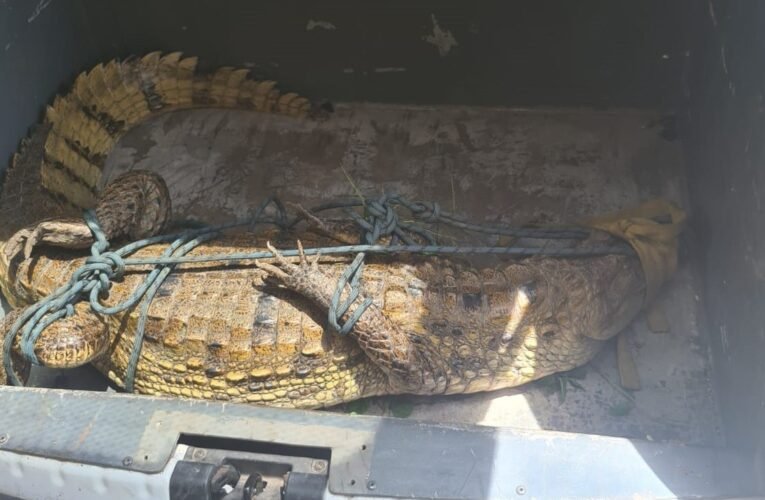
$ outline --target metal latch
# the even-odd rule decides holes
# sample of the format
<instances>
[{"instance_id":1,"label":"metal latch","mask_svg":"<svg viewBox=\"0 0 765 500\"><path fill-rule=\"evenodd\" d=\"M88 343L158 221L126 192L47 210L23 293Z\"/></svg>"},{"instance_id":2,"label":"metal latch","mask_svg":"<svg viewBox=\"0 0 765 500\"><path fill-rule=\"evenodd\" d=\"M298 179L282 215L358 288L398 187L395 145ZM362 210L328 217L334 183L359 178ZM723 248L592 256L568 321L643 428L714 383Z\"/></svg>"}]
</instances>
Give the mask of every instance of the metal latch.
<instances>
[{"instance_id":1,"label":"metal latch","mask_svg":"<svg viewBox=\"0 0 765 500\"><path fill-rule=\"evenodd\" d=\"M269 453L245 451L238 445L235 450L211 447L190 446L182 459L175 466L170 481L170 500L321 500L327 487L329 468L329 456L327 451L324 458L288 454L268 443Z\"/></svg>"}]
</instances>

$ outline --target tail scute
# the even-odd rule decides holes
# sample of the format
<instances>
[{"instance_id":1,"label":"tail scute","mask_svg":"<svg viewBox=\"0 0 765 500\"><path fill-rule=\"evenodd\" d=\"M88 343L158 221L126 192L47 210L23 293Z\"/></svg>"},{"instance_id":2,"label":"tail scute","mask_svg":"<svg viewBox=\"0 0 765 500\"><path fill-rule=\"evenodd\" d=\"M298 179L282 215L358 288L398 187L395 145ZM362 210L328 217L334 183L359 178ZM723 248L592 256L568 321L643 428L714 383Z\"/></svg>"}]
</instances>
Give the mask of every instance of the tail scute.
<instances>
[{"instance_id":1,"label":"tail scute","mask_svg":"<svg viewBox=\"0 0 765 500\"><path fill-rule=\"evenodd\" d=\"M250 78L250 70L245 68L223 67L209 74L196 74L198 59L194 57L183 57L179 51L163 55L159 52L152 52L142 57L99 64L77 77L70 92L62 96L57 96L46 112L46 121L51 127L45 145L45 154L41 167L41 180L43 188L81 208L93 208L105 160L121 135L156 112L194 107L238 108L285 115L297 118L312 117L313 107L309 100L294 93L280 93L274 81L258 81Z\"/></svg>"}]
</instances>

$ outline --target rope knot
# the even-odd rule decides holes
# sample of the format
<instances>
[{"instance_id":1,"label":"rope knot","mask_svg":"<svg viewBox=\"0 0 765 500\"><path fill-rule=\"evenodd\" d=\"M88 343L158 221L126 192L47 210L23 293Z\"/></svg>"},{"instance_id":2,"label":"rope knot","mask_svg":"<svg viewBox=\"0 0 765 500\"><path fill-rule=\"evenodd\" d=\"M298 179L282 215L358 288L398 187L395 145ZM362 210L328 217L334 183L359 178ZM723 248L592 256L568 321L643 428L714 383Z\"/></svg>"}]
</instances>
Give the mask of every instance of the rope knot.
<instances>
[{"instance_id":1,"label":"rope knot","mask_svg":"<svg viewBox=\"0 0 765 500\"><path fill-rule=\"evenodd\" d=\"M100 254L95 253L87 258L84 265L94 265L94 275L100 277L102 276L110 280L116 280L120 279L124 276L125 268L125 263L123 258L116 252L107 252Z\"/></svg>"},{"instance_id":2,"label":"rope knot","mask_svg":"<svg viewBox=\"0 0 765 500\"><path fill-rule=\"evenodd\" d=\"M441 210L439 202L418 202L413 204L409 207L413 214L418 218L428 222L439 222L441 215Z\"/></svg>"},{"instance_id":3,"label":"rope knot","mask_svg":"<svg viewBox=\"0 0 765 500\"><path fill-rule=\"evenodd\" d=\"M98 280L97 285L99 295L103 297L111 288L112 280L117 280L123 277L125 269L125 264L123 258L118 254L114 252L107 252L100 254L93 248L93 255L87 258L83 267L87 272L80 276L95 285L94 280ZM92 289L91 285L88 289Z\"/></svg>"},{"instance_id":4,"label":"rope knot","mask_svg":"<svg viewBox=\"0 0 765 500\"><path fill-rule=\"evenodd\" d=\"M367 233L365 238L368 244L375 244L380 237L392 235L399 228L399 221L398 216L388 197L383 197L378 201L372 201L367 204L367 210L370 216L369 221L371 224L371 230L367 227Z\"/></svg>"}]
</instances>

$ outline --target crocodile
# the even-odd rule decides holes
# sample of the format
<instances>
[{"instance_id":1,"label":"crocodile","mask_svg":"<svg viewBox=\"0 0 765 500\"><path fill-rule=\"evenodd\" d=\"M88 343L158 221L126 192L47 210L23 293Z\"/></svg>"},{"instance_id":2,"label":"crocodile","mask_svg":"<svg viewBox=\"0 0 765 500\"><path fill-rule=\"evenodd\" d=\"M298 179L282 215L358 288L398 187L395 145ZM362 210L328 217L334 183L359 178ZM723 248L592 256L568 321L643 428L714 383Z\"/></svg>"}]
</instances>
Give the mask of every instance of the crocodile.
<instances>
[{"instance_id":1,"label":"crocodile","mask_svg":"<svg viewBox=\"0 0 765 500\"><path fill-rule=\"evenodd\" d=\"M347 258L323 256L319 262L284 259L273 246L294 247L297 240L314 247L334 242L308 229L297 233L270 232L229 234L193 249L191 255L273 249L274 259L247 266L181 265L165 282L151 306L135 380L136 392L306 408L329 406L367 396L402 393L425 394L469 393L515 386L586 363L636 315L656 284L636 256L614 255L567 260L538 258L489 264L451 258L367 256L360 300L369 296L374 302L346 337L325 328L328 294L349 262ZM0 288L14 308L0 326L6 332L22 309L65 283L84 259L83 250L93 239L80 217L83 209L94 208L109 240L132 240L161 232L172 213L165 183L157 175L135 171L106 186L102 173L105 158L124 132L156 113L192 107L242 108L308 119L324 119L332 108L291 93L281 94L273 82L250 80L247 69L223 68L207 74L196 73L197 59L153 53L141 58L105 63L79 75L70 92L53 100L44 120L23 143L6 174L0 204ZM34 350L43 365L62 368L91 363L122 387L138 324L136 310L102 318L80 303L72 315L45 329ZM136 268L112 285L107 303L120 302L142 280L148 269ZM136 256L158 256L166 247L156 244L139 251ZM14 346L15 365L28 368Z\"/></svg>"},{"instance_id":2,"label":"crocodile","mask_svg":"<svg viewBox=\"0 0 765 500\"><path fill-rule=\"evenodd\" d=\"M363 273L362 289L344 319L368 297L373 300L345 338L326 328L327 311L339 277L350 261L347 257L285 258L272 244L295 246L295 237L312 246L327 245L326 237L308 230L296 232L237 232L198 246L190 255L235 253L268 248L275 257L248 265L180 264L151 304L135 381L136 392L303 408L330 406L368 396L406 393L423 395L467 393L513 387L587 363L608 339L624 328L642 308L646 286L638 256L616 254L573 259L535 258L477 263L462 259L427 256L369 257ZM3 291L17 309L40 299L68 281L73 271L86 261L75 249L89 246L94 240L82 219L48 220L19 231L6 244L0 260L7 276ZM75 314L46 328L34 351L44 366L71 367L91 362L119 386L123 385L138 320L137 310L102 317L83 302L75 307ZM161 176L136 170L117 179L105 189L96 211L108 238L141 238L160 232L170 217L170 201ZM110 290L106 306L121 302L138 286L150 268L137 268L126 273ZM159 256L168 244L156 244L136 252L135 257ZM21 309L14 310L1 327L6 332Z\"/></svg>"}]
</instances>

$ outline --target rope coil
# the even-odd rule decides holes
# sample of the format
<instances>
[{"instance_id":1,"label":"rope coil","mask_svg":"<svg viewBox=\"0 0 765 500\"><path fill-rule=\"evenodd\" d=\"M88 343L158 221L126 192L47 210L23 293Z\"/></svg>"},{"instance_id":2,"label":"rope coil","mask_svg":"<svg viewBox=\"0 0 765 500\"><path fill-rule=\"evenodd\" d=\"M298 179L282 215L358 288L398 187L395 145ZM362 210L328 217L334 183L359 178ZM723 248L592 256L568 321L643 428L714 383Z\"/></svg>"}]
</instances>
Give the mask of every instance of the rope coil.
<instances>
[{"instance_id":1,"label":"rope coil","mask_svg":"<svg viewBox=\"0 0 765 500\"><path fill-rule=\"evenodd\" d=\"M5 335L3 350L3 366L12 385L23 385L12 366L11 351L14 340L19 334L22 355L33 364L40 365L33 348L45 328L57 321L74 313L74 304L86 300L94 312L104 315L116 314L140 304L138 325L125 377L125 390L132 392L151 302L164 281L177 265L189 263L255 260L274 257L269 251L213 255L187 256L189 252L204 242L219 236L224 229L268 223L285 229L295 226L303 218L299 216L290 221L282 203L273 197L262 202L252 220L185 231L177 234L155 236L134 242L114 251L108 251L110 245L93 212L85 211L84 218L94 237L91 254L65 285L26 309ZM337 321L346 314L360 295L363 266L367 254L393 254L410 253L438 255L490 254L523 257L542 255L556 257L575 257L614 254L632 254L632 249L628 244L582 248L548 248L544 246L443 246L424 228L417 224L401 221L394 206L403 206L409 210L413 218L429 223L442 222L455 228L476 232L546 240L587 238L590 232L577 228L516 228L472 223L442 210L437 203L411 202L396 196L384 196L377 201L332 203L313 208L313 212L342 208L363 232L361 240L364 244L304 249L305 255L357 254L338 279L328 312L328 324L341 335L347 335L372 302L369 298L360 303L343 324ZM123 302L106 307L101 301L107 298L112 282L122 278L127 266L155 265L136 289ZM148 246L162 243L170 243L159 258L127 258L133 253ZM269 205L277 210L277 217L262 217ZM281 252L284 257L299 256L298 249ZM365 218L350 209L361 206L365 209ZM376 244L382 237L391 237L389 245ZM341 301L346 286L349 290L346 299Z\"/></svg>"}]
</instances>

